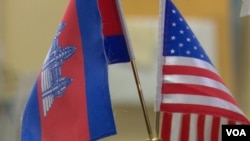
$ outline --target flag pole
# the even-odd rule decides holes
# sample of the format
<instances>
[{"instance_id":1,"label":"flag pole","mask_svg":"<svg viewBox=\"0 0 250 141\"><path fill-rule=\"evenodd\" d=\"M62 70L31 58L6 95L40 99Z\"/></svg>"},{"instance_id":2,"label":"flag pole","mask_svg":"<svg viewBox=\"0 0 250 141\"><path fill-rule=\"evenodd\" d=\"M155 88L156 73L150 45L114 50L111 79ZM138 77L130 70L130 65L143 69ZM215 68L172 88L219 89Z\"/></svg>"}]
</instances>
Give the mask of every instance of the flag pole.
<instances>
[{"instance_id":1,"label":"flag pole","mask_svg":"<svg viewBox=\"0 0 250 141\"><path fill-rule=\"evenodd\" d=\"M145 121L148 134L150 141L153 139L153 136L151 127L147 110L141 86L138 73L136 66L135 59L132 57L131 64L135 81L136 83L137 88L140 101L142 110L143 110L143 113ZM131 45L127 33L128 35L126 28L127 30L124 20L123 13L121 5L120 0L115 0L116 2L117 8L118 6L118 11L122 27L125 36L124 36L129 50L131 47ZM129 52L129 53L131 56L133 56L133 54L130 49Z\"/></svg>"},{"instance_id":2,"label":"flag pole","mask_svg":"<svg viewBox=\"0 0 250 141\"><path fill-rule=\"evenodd\" d=\"M155 136L153 140L154 141L162 141L160 137L160 114L161 116L160 111L156 111L155 114Z\"/></svg>"},{"instance_id":3,"label":"flag pole","mask_svg":"<svg viewBox=\"0 0 250 141\"><path fill-rule=\"evenodd\" d=\"M134 58L131 62L131 66L132 66L133 73L137 88L140 101L142 110L143 110L143 113L147 129L149 140L150 141L153 139L153 136L151 127L148 114L146 107L146 106L142 90L140 81L139 80L138 72L136 66L136 65Z\"/></svg>"}]
</instances>

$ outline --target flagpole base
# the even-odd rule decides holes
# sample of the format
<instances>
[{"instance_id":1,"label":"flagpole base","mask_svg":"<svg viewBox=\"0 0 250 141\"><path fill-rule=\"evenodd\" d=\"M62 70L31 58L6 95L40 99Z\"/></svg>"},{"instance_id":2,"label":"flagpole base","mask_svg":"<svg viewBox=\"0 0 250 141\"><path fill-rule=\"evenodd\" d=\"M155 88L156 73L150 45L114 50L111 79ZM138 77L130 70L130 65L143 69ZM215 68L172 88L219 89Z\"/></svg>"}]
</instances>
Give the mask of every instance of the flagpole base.
<instances>
[{"instance_id":1,"label":"flagpole base","mask_svg":"<svg viewBox=\"0 0 250 141\"><path fill-rule=\"evenodd\" d=\"M147 141L163 141L159 138L153 138L152 140L150 139L145 140Z\"/></svg>"}]
</instances>

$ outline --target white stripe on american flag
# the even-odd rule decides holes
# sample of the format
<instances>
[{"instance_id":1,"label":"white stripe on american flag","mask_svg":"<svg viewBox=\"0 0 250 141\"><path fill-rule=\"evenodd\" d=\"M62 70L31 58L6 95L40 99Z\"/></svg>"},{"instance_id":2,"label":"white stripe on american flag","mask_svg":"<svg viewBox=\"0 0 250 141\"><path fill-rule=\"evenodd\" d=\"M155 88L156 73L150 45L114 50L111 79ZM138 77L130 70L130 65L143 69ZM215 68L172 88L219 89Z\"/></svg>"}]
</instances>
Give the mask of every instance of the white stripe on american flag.
<instances>
[{"instance_id":1,"label":"white stripe on american flag","mask_svg":"<svg viewBox=\"0 0 250 141\"><path fill-rule=\"evenodd\" d=\"M187 75L180 75L176 74L178 75L164 75L164 83L184 83L188 85L189 84L201 85L203 86L212 87L223 91L231 95L230 92L226 86L218 81L216 81L212 79L204 77Z\"/></svg>"},{"instance_id":2,"label":"white stripe on american flag","mask_svg":"<svg viewBox=\"0 0 250 141\"><path fill-rule=\"evenodd\" d=\"M197 125L198 115L196 114L191 114L190 123L189 133L190 131L189 135L190 133L189 137L189 141L197 141Z\"/></svg>"},{"instance_id":3,"label":"white stripe on american flag","mask_svg":"<svg viewBox=\"0 0 250 141\"><path fill-rule=\"evenodd\" d=\"M206 69L211 71L217 74L218 75L219 75L217 71L214 66L207 62L199 59L186 57L176 56L166 56L168 57L163 57L165 58L164 61L164 65L173 65L190 66L200 68Z\"/></svg>"},{"instance_id":4,"label":"white stripe on american flag","mask_svg":"<svg viewBox=\"0 0 250 141\"><path fill-rule=\"evenodd\" d=\"M211 141L211 135L212 123L213 117L209 115L206 115L205 118L205 123L203 124L205 124L204 128L205 126L204 131L204 141Z\"/></svg>"},{"instance_id":5,"label":"white stripe on american flag","mask_svg":"<svg viewBox=\"0 0 250 141\"><path fill-rule=\"evenodd\" d=\"M171 131L170 137L170 141L179 141L180 139L180 135L182 116L184 114L178 113L172 115Z\"/></svg>"},{"instance_id":6,"label":"white stripe on american flag","mask_svg":"<svg viewBox=\"0 0 250 141\"><path fill-rule=\"evenodd\" d=\"M221 118L220 123L220 125L227 125L228 123L228 119L226 118ZM219 136L218 140L221 141L222 137L222 126L220 126L219 132Z\"/></svg>"},{"instance_id":7,"label":"white stripe on american flag","mask_svg":"<svg viewBox=\"0 0 250 141\"><path fill-rule=\"evenodd\" d=\"M243 115L242 111L236 106L233 104L226 101L222 99L212 97L204 96L195 95L179 94L167 94L163 95L162 103L169 104L187 104L202 105L207 106L216 107L224 109L238 113Z\"/></svg>"},{"instance_id":8,"label":"white stripe on american flag","mask_svg":"<svg viewBox=\"0 0 250 141\"><path fill-rule=\"evenodd\" d=\"M241 125L242 123L237 121L236 123L235 121L235 125Z\"/></svg>"}]
</instances>

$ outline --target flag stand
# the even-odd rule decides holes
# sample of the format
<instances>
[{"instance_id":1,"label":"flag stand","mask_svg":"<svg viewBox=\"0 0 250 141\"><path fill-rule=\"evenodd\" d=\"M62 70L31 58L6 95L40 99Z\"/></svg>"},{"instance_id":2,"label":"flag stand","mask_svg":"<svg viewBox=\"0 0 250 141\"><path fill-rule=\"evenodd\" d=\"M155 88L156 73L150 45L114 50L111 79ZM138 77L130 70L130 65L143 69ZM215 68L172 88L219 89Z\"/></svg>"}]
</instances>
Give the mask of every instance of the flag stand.
<instances>
[{"instance_id":1,"label":"flag stand","mask_svg":"<svg viewBox=\"0 0 250 141\"><path fill-rule=\"evenodd\" d=\"M140 83L138 74L134 58L131 62L131 64L135 80L137 88L140 101L142 110L143 110L143 113L146 125L149 138L149 141L153 141L152 138L153 140L153 136L151 127L148 114L146 107L145 101L144 99L142 90L141 85Z\"/></svg>"}]
</instances>

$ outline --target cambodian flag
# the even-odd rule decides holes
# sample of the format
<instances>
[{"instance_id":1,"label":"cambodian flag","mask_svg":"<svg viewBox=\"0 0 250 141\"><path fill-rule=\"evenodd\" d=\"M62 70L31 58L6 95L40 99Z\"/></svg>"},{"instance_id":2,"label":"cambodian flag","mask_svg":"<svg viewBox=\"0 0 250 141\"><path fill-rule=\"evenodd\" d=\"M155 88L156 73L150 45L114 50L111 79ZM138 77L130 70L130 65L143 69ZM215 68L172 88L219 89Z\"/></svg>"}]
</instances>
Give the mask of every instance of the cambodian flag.
<instances>
[{"instance_id":1,"label":"cambodian flag","mask_svg":"<svg viewBox=\"0 0 250 141\"><path fill-rule=\"evenodd\" d=\"M130 47L130 42L128 37L127 34L126 24L125 24L121 6L119 0L99 0L99 6L102 19L103 27L104 43L105 47L105 51L107 58L109 64L113 64L117 63L128 62L134 58L134 56L131 48Z\"/></svg>"},{"instance_id":2,"label":"cambodian flag","mask_svg":"<svg viewBox=\"0 0 250 141\"><path fill-rule=\"evenodd\" d=\"M40 73L36 81L23 113L22 122L21 141L94 141L104 137L116 134L109 92L108 81L108 77L106 57L104 53L104 49L101 20L97 0L70 0L69 4L61 23L55 36Z\"/></svg>"}]
</instances>

